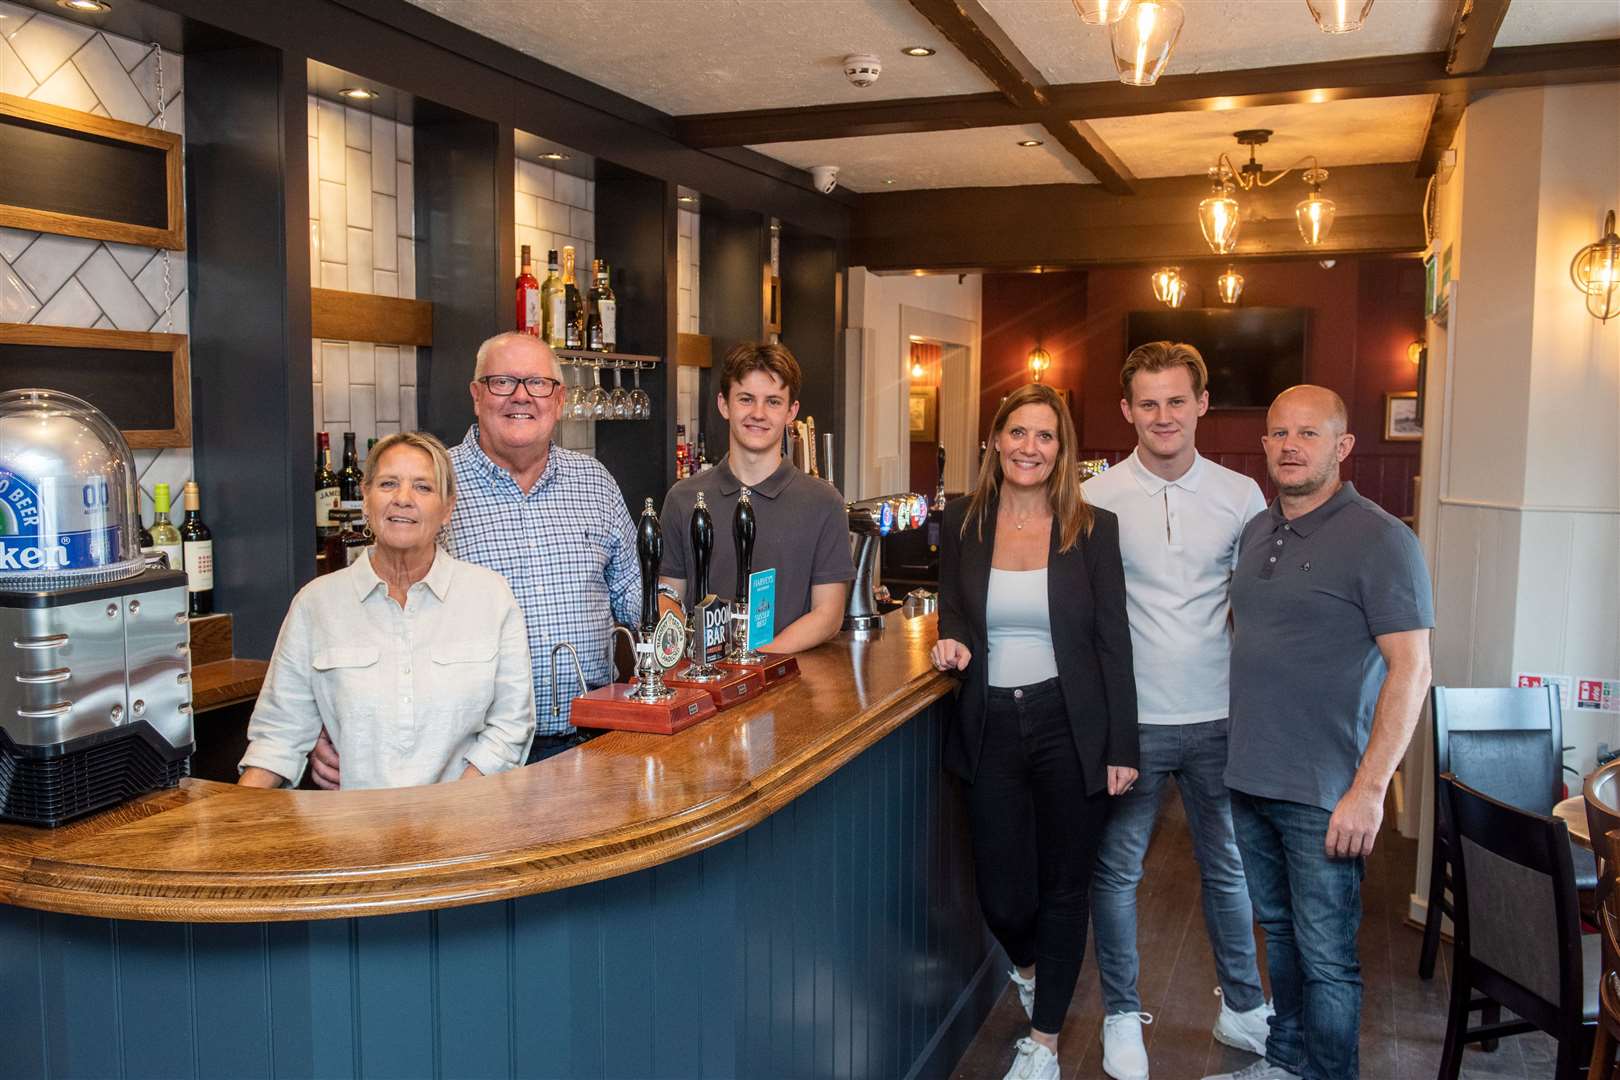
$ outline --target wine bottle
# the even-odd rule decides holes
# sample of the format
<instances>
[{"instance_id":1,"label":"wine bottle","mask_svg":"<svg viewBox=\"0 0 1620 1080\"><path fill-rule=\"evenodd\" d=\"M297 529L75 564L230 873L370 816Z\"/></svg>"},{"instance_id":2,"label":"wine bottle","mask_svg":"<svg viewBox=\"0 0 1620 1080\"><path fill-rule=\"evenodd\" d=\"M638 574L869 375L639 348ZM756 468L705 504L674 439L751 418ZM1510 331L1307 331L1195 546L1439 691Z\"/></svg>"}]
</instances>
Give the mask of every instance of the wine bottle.
<instances>
[{"instance_id":1,"label":"wine bottle","mask_svg":"<svg viewBox=\"0 0 1620 1080\"><path fill-rule=\"evenodd\" d=\"M563 335L565 349L583 349L583 314L581 296L575 280L575 250L571 244L563 247L564 326Z\"/></svg>"},{"instance_id":2,"label":"wine bottle","mask_svg":"<svg viewBox=\"0 0 1620 1080\"><path fill-rule=\"evenodd\" d=\"M323 538L335 530L335 524L329 515L340 499L340 488L339 477L331 468L331 450L329 433L322 431L317 434L317 458L314 476L317 538Z\"/></svg>"},{"instance_id":3,"label":"wine bottle","mask_svg":"<svg viewBox=\"0 0 1620 1080\"><path fill-rule=\"evenodd\" d=\"M189 613L193 616L211 614L213 610L214 567L212 534L200 516L200 495L198 485L193 481L187 481L183 490L184 519L179 530L183 548L183 560L188 580Z\"/></svg>"},{"instance_id":4,"label":"wine bottle","mask_svg":"<svg viewBox=\"0 0 1620 1080\"><path fill-rule=\"evenodd\" d=\"M564 347L565 294L559 268L559 257L556 249L549 249L548 254L548 274L541 286L542 320L544 340L553 348Z\"/></svg>"},{"instance_id":5,"label":"wine bottle","mask_svg":"<svg viewBox=\"0 0 1620 1080\"><path fill-rule=\"evenodd\" d=\"M601 265L599 260L592 260L592 280L586 299L585 330L584 334L585 348L596 351L605 351L604 329L600 310L601 290Z\"/></svg>"},{"instance_id":6,"label":"wine bottle","mask_svg":"<svg viewBox=\"0 0 1620 1080\"><path fill-rule=\"evenodd\" d=\"M521 269L516 281L516 331L539 337L541 330L540 284L532 272L530 246L524 244L521 249Z\"/></svg>"},{"instance_id":7,"label":"wine bottle","mask_svg":"<svg viewBox=\"0 0 1620 1080\"><path fill-rule=\"evenodd\" d=\"M345 432L342 468L339 474L340 497L339 508L363 512L363 472L359 463L356 446L356 436L354 432Z\"/></svg>"},{"instance_id":8,"label":"wine bottle","mask_svg":"<svg viewBox=\"0 0 1620 1080\"><path fill-rule=\"evenodd\" d=\"M154 484L153 494L154 506L154 521L151 531L151 547L166 556L169 568L176 570L184 569L182 540L179 530L170 521L171 497L170 486L166 483Z\"/></svg>"},{"instance_id":9,"label":"wine bottle","mask_svg":"<svg viewBox=\"0 0 1620 1080\"><path fill-rule=\"evenodd\" d=\"M612 289L610 270L607 261L600 261L598 300L599 317L602 325L603 349L611 353L618 350L616 310L616 297Z\"/></svg>"},{"instance_id":10,"label":"wine bottle","mask_svg":"<svg viewBox=\"0 0 1620 1080\"><path fill-rule=\"evenodd\" d=\"M144 522L144 514L139 505L139 498L137 493L137 514L138 536L139 545L143 552L152 546L152 539L151 534Z\"/></svg>"}]
</instances>

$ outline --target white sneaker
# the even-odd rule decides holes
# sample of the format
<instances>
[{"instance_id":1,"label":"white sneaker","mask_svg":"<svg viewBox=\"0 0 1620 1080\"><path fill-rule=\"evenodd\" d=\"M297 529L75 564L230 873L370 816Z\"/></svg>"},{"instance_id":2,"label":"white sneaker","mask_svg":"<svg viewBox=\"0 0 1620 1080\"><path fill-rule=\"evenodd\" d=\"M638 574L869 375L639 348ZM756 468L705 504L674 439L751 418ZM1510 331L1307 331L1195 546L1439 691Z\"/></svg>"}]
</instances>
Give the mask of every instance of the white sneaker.
<instances>
[{"instance_id":1,"label":"white sneaker","mask_svg":"<svg viewBox=\"0 0 1620 1080\"><path fill-rule=\"evenodd\" d=\"M1015 1042L1016 1054L1011 1067L1003 1080L1060 1080L1060 1068L1058 1058L1054 1052L1030 1038L1024 1037Z\"/></svg>"},{"instance_id":2,"label":"white sneaker","mask_svg":"<svg viewBox=\"0 0 1620 1080\"><path fill-rule=\"evenodd\" d=\"M1236 1072L1208 1075L1203 1080L1303 1080L1298 1075L1262 1059Z\"/></svg>"},{"instance_id":3,"label":"white sneaker","mask_svg":"<svg viewBox=\"0 0 1620 1080\"><path fill-rule=\"evenodd\" d=\"M1028 1018L1032 1020L1035 995L1035 980L1033 976L1027 979L1023 978L1014 967L1008 974L1012 982L1017 989L1020 1002Z\"/></svg>"},{"instance_id":4,"label":"white sneaker","mask_svg":"<svg viewBox=\"0 0 1620 1080\"><path fill-rule=\"evenodd\" d=\"M1219 1014L1212 1031L1215 1039L1226 1045L1264 1056L1266 1049L1266 1043L1269 1033L1269 1018L1275 1014L1275 1008L1270 1001L1247 1011L1239 1012L1230 1008L1223 997Z\"/></svg>"},{"instance_id":5,"label":"white sneaker","mask_svg":"<svg viewBox=\"0 0 1620 1080\"><path fill-rule=\"evenodd\" d=\"M1105 1073L1116 1080L1149 1080L1149 1063L1142 1036L1142 1025L1152 1023L1152 1015L1144 1012L1123 1012L1107 1015L1103 1023L1102 1034L1103 1049L1102 1066Z\"/></svg>"}]
</instances>

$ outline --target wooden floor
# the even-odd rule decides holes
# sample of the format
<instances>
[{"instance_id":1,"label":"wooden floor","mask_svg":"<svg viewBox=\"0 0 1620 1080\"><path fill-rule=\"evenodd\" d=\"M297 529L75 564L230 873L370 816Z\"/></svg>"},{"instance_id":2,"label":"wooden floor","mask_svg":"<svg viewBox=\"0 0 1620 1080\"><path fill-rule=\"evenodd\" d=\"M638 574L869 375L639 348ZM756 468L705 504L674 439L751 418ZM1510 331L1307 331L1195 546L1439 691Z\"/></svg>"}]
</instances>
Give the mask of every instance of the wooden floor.
<instances>
[{"instance_id":1,"label":"wooden floor","mask_svg":"<svg viewBox=\"0 0 1620 1080\"><path fill-rule=\"evenodd\" d=\"M1168 794L1150 850L1139 895L1140 996L1154 1022L1143 1029L1154 1080L1197 1080L1205 1075L1244 1067L1256 1057L1214 1041L1210 1030L1220 1005L1213 992L1217 982L1202 916L1196 867L1180 798ZM1437 1075L1444 1030L1449 978L1449 947L1444 947L1434 979L1425 983L1415 975L1422 934L1404 924L1415 875L1416 842L1402 838L1389 827L1369 860L1363 888L1364 912L1360 941L1364 988L1360 1059L1364 1080L1429 1080ZM1059 1045L1064 1079L1102 1077L1100 1031L1103 1013L1091 943ZM1027 1033L1027 1021L1009 985L953 1074L961 1078L1001 1078L1011 1063L1013 1041ZM1471 1048L1465 1058L1462 1077L1541 1080L1552 1075L1555 1049L1552 1039L1535 1034L1505 1039L1494 1054Z\"/></svg>"}]
</instances>

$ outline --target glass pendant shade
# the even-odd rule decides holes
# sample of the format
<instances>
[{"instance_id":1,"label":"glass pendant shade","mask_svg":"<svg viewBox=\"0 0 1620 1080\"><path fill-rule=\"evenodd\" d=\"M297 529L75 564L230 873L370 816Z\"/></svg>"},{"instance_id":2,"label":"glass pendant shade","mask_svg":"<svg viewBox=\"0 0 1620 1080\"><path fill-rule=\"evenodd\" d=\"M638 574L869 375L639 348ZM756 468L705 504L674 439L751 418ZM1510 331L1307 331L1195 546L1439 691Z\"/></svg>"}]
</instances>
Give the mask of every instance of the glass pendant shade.
<instances>
[{"instance_id":1,"label":"glass pendant shade","mask_svg":"<svg viewBox=\"0 0 1620 1080\"><path fill-rule=\"evenodd\" d=\"M1171 308L1178 308L1182 306L1188 293L1188 285L1185 279L1178 277L1173 284L1171 291L1165 301Z\"/></svg>"},{"instance_id":2,"label":"glass pendant shade","mask_svg":"<svg viewBox=\"0 0 1620 1080\"><path fill-rule=\"evenodd\" d=\"M1308 197L1297 204L1295 210L1296 220L1301 237L1307 246L1318 246L1326 239L1331 230L1336 210L1335 204L1330 200L1324 199L1319 192L1312 191Z\"/></svg>"},{"instance_id":3,"label":"glass pendant shade","mask_svg":"<svg viewBox=\"0 0 1620 1080\"><path fill-rule=\"evenodd\" d=\"M1199 223L1204 237L1213 252L1218 255L1228 254L1234 249L1239 225L1239 204L1231 195L1221 191L1201 201L1198 210Z\"/></svg>"},{"instance_id":4,"label":"glass pendant shade","mask_svg":"<svg viewBox=\"0 0 1620 1080\"><path fill-rule=\"evenodd\" d=\"M1572 282L1585 295L1587 311L1604 322L1620 313L1620 237L1615 233L1616 213L1611 210L1606 215L1603 236L1596 242L1582 248L1572 261L1570 271Z\"/></svg>"},{"instance_id":5,"label":"glass pendant shade","mask_svg":"<svg viewBox=\"0 0 1620 1080\"><path fill-rule=\"evenodd\" d=\"M1333 34L1354 32L1361 28L1373 6L1374 0L1306 0L1307 6L1314 20L1323 32Z\"/></svg>"},{"instance_id":6,"label":"glass pendant shade","mask_svg":"<svg viewBox=\"0 0 1620 1080\"><path fill-rule=\"evenodd\" d=\"M1164 303L1168 303L1173 292L1176 284L1180 279L1179 268L1173 267L1164 267L1152 274L1152 282L1155 299Z\"/></svg>"},{"instance_id":7,"label":"glass pendant shade","mask_svg":"<svg viewBox=\"0 0 1620 1080\"><path fill-rule=\"evenodd\" d=\"M1036 384L1042 381L1043 374L1051 365L1051 356L1044 348L1038 346L1029 354L1028 363L1032 379Z\"/></svg>"},{"instance_id":8,"label":"glass pendant shade","mask_svg":"<svg viewBox=\"0 0 1620 1080\"><path fill-rule=\"evenodd\" d=\"M1185 14L1180 4L1174 0L1137 0L1129 9L1125 17L1112 24L1110 33L1114 58L1121 82L1129 85L1152 86L1162 73L1183 27Z\"/></svg>"},{"instance_id":9,"label":"glass pendant shade","mask_svg":"<svg viewBox=\"0 0 1620 1080\"><path fill-rule=\"evenodd\" d=\"M1244 277L1233 268L1229 268L1217 278L1217 290L1223 302L1230 305L1237 303L1242 293L1244 285Z\"/></svg>"},{"instance_id":10,"label":"glass pendant shade","mask_svg":"<svg viewBox=\"0 0 1620 1080\"><path fill-rule=\"evenodd\" d=\"M1089 25L1111 25L1122 18L1133 0L1073 0L1074 6L1082 21Z\"/></svg>"}]
</instances>

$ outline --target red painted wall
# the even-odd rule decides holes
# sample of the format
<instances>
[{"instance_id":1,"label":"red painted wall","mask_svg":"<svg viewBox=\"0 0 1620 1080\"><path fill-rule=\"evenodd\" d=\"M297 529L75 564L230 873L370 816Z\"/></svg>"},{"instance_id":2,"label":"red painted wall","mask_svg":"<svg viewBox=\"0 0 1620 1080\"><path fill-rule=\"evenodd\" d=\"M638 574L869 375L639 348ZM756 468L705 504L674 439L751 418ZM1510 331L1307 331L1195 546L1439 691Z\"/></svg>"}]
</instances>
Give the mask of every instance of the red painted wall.
<instances>
[{"instance_id":1,"label":"red painted wall","mask_svg":"<svg viewBox=\"0 0 1620 1080\"><path fill-rule=\"evenodd\" d=\"M1310 308L1306 379L1334 389L1345 399L1357 444L1343 470L1360 491L1400 517L1411 514L1411 480L1416 470L1420 444L1385 442L1382 437L1385 392L1415 389L1417 372L1407 357L1407 345L1423 333L1423 270L1416 259L1340 258L1330 270L1308 261L1242 263L1239 268L1246 280L1242 304ZM986 275L983 287L981 438L986 435L1000 396L1027 379L1025 361L1036 339L1043 338L1054 360L1048 383L1069 388L1083 456L1120 459L1135 445L1134 431L1119 413L1118 369L1124 358L1128 312L1155 306L1147 269L1128 268L1041 275ZM1270 494L1260 447L1264 410L1218 410L1201 419L1197 439L1201 453L1255 477ZM1190 305L1219 306L1213 282L1224 266L1207 264L1185 268L1193 289Z\"/></svg>"}]
</instances>

